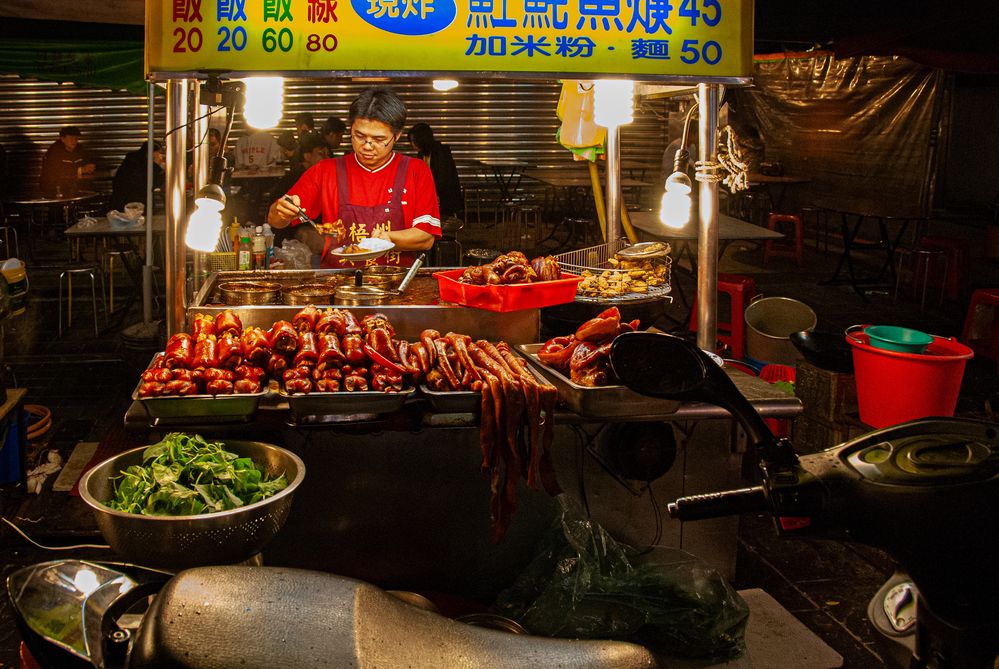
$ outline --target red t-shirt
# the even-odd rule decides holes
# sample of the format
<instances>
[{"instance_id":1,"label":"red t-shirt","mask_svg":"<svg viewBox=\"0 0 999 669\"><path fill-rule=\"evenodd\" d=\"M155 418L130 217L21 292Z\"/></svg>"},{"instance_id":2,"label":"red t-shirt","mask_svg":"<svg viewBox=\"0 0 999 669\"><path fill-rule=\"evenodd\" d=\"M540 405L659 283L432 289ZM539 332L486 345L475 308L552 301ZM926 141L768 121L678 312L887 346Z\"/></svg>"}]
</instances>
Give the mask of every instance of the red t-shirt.
<instances>
[{"instance_id":1,"label":"red t-shirt","mask_svg":"<svg viewBox=\"0 0 999 669\"><path fill-rule=\"evenodd\" d=\"M439 238L441 234L440 217L436 191L431 171L422 160L411 159L409 163L402 199L405 228L415 227ZM339 209L336 168L334 159L324 159L307 170L289 191L288 195L298 195L303 209L312 217L328 222L337 220ZM391 203L392 195L391 191L400 161L400 155L394 152L391 160L379 169L372 171L360 165L352 153L344 157L351 203L362 206L372 206Z\"/></svg>"}]
</instances>

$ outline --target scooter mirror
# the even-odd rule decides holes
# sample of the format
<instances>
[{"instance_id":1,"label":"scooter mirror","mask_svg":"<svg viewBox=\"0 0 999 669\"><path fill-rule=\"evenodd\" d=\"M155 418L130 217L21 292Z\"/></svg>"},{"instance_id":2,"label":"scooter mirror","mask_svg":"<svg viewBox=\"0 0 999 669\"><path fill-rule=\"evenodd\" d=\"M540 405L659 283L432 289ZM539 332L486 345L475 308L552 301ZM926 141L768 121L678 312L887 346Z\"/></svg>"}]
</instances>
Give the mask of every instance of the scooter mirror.
<instances>
[{"instance_id":1,"label":"scooter mirror","mask_svg":"<svg viewBox=\"0 0 999 669\"><path fill-rule=\"evenodd\" d=\"M629 332L618 336L613 342L609 356L612 368L622 384L634 391L644 395L663 398L677 398L699 388L706 378L706 356L698 349L679 337L663 333L643 332Z\"/></svg>"}]
</instances>

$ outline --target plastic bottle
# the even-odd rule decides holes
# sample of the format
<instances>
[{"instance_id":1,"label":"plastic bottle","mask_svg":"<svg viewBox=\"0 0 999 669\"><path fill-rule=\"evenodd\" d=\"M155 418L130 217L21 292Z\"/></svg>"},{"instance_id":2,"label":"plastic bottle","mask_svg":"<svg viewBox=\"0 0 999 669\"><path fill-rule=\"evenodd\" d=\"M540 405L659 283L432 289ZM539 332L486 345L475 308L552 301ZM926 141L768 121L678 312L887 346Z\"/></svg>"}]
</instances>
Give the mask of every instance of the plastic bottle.
<instances>
[{"instance_id":1,"label":"plastic bottle","mask_svg":"<svg viewBox=\"0 0 999 669\"><path fill-rule=\"evenodd\" d=\"M259 270L266 268L266 249L262 226L257 226L252 241L253 260L254 268Z\"/></svg>"},{"instance_id":2,"label":"plastic bottle","mask_svg":"<svg viewBox=\"0 0 999 669\"><path fill-rule=\"evenodd\" d=\"M238 246L240 231L240 227L237 219L234 217L232 222L229 227L229 236L231 244L230 247L232 251L236 251Z\"/></svg>"},{"instance_id":3,"label":"plastic bottle","mask_svg":"<svg viewBox=\"0 0 999 669\"><path fill-rule=\"evenodd\" d=\"M253 251L250 237L247 235L240 237L238 246L237 261L238 271L253 270Z\"/></svg>"},{"instance_id":4,"label":"plastic bottle","mask_svg":"<svg viewBox=\"0 0 999 669\"><path fill-rule=\"evenodd\" d=\"M271 261L274 256L274 236L271 227L266 223L262 226L263 230L263 235L265 242L265 267L269 269L271 266Z\"/></svg>"}]
</instances>

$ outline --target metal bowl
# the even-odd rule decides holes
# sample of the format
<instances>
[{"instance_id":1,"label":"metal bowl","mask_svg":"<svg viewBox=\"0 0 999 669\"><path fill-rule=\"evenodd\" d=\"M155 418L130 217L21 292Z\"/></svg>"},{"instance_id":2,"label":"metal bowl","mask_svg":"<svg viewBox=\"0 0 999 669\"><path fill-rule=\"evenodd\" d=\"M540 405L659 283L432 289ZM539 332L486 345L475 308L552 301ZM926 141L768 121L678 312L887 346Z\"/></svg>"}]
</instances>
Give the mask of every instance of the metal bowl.
<instances>
[{"instance_id":1,"label":"metal bowl","mask_svg":"<svg viewBox=\"0 0 999 669\"><path fill-rule=\"evenodd\" d=\"M275 282L243 280L220 283L219 288L225 304L232 306L273 304L279 302L281 285Z\"/></svg>"},{"instance_id":2,"label":"metal bowl","mask_svg":"<svg viewBox=\"0 0 999 669\"><path fill-rule=\"evenodd\" d=\"M383 304L387 302L394 292L390 292L378 287L370 286L345 286L337 287L335 294L335 303L339 305L350 306L359 306Z\"/></svg>"},{"instance_id":3,"label":"metal bowl","mask_svg":"<svg viewBox=\"0 0 999 669\"><path fill-rule=\"evenodd\" d=\"M388 289L396 289L400 284L408 269L406 267L382 265L375 265L364 268L362 272L364 284L376 286Z\"/></svg>"},{"instance_id":4,"label":"metal bowl","mask_svg":"<svg viewBox=\"0 0 999 669\"><path fill-rule=\"evenodd\" d=\"M310 304L321 305L333 305L336 286L334 282L316 283L311 283L294 286L287 286L281 289L283 303L287 305L306 305Z\"/></svg>"},{"instance_id":5,"label":"metal bowl","mask_svg":"<svg viewBox=\"0 0 999 669\"><path fill-rule=\"evenodd\" d=\"M305 466L300 458L286 449L262 442L233 440L225 442L227 450L252 460L268 476L275 477L284 473L289 486L270 498L234 510L187 516L147 516L114 510L103 504L114 497L113 478L130 465L141 465L144 447L129 450L102 462L83 475L79 485L80 496L93 510L98 527L114 551L123 559L141 565L179 571L191 567L238 563L258 553L277 533L287 519L294 492L304 478Z\"/></svg>"}]
</instances>

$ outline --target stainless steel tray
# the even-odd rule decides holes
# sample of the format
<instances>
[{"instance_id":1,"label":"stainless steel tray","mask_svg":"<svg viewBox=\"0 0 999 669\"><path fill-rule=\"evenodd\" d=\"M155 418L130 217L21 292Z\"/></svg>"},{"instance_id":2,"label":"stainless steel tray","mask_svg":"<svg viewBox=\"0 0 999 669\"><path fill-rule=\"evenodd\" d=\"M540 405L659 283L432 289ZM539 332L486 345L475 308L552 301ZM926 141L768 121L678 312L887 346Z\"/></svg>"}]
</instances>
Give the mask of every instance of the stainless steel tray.
<instances>
[{"instance_id":1,"label":"stainless steel tray","mask_svg":"<svg viewBox=\"0 0 999 669\"><path fill-rule=\"evenodd\" d=\"M481 404L481 392L463 391L435 391L421 383L419 387L422 395L426 396L432 408L438 413L474 413L480 410Z\"/></svg>"},{"instance_id":2,"label":"stainless steel tray","mask_svg":"<svg viewBox=\"0 0 999 669\"><path fill-rule=\"evenodd\" d=\"M138 391L142 382L140 378L131 395L132 399L142 405L149 416L156 419L199 419L207 422L250 421L255 415L260 399L268 394L267 388L257 393L222 395L202 395L147 397L140 397ZM164 353L160 352L154 355L150 364Z\"/></svg>"},{"instance_id":3,"label":"stainless steel tray","mask_svg":"<svg viewBox=\"0 0 999 669\"><path fill-rule=\"evenodd\" d=\"M681 405L680 401L650 398L634 392L621 385L613 385L598 387L590 387L578 385L553 368L539 361L536 354L544 344L515 344L515 350L528 360L529 364L558 388L560 400L571 410L581 416L597 418L646 417L660 415L669 415L675 413Z\"/></svg>"},{"instance_id":4,"label":"stainless steel tray","mask_svg":"<svg viewBox=\"0 0 999 669\"><path fill-rule=\"evenodd\" d=\"M305 394L287 394L282 387L278 392L279 396L288 403L292 422L297 423L335 422L366 418L373 415L392 413L401 409L409 398L415 394L415 387L396 392L370 391L360 391L316 392Z\"/></svg>"}]
</instances>

